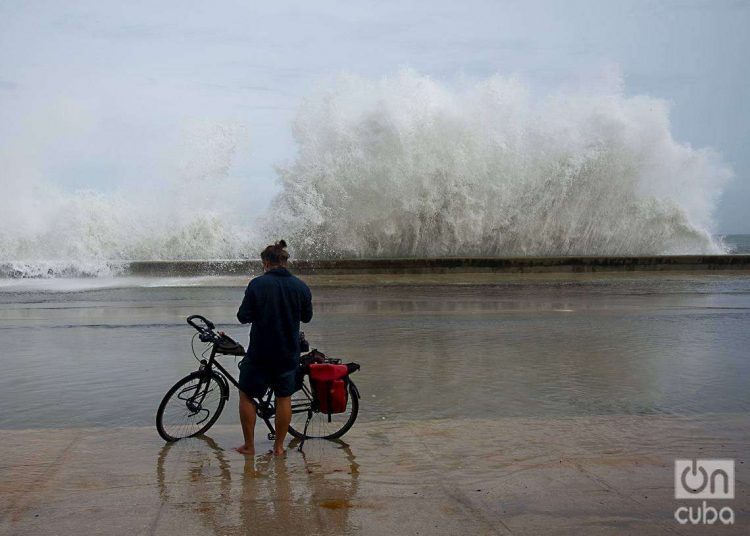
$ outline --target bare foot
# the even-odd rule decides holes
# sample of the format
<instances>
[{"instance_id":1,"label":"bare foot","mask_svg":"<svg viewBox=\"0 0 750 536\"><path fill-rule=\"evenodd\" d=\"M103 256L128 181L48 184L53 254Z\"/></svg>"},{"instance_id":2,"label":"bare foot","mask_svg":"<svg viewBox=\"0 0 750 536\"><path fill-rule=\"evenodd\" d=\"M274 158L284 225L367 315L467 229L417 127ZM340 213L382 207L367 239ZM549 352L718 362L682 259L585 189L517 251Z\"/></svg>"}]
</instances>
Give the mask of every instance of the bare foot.
<instances>
[{"instance_id":1,"label":"bare foot","mask_svg":"<svg viewBox=\"0 0 750 536\"><path fill-rule=\"evenodd\" d=\"M234 450L241 454L246 455L253 456L255 455L255 451L254 447L248 447L245 445L241 445L243 446L235 447Z\"/></svg>"},{"instance_id":2,"label":"bare foot","mask_svg":"<svg viewBox=\"0 0 750 536\"><path fill-rule=\"evenodd\" d=\"M284 454L285 450L283 446L274 446L273 453L275 456L279 456Z\"/></svg>"}]
</instances>

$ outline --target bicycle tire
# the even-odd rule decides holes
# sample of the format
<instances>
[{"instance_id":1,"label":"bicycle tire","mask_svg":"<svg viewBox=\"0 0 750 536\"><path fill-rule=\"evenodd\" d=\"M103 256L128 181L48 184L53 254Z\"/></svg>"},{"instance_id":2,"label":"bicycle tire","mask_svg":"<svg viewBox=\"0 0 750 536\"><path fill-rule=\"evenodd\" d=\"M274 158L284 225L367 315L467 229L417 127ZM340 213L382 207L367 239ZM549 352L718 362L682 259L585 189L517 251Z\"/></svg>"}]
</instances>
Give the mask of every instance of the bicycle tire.
<instances>
[{"instance_id":1,"label":"bicycle tire","mask_svg":"<svg viewBox=\"0 0 750 536\"><path fill-rule=\"evenodd\" d=\"M193 437L204 433L214 424L221 414L229 395L229 390L223 377L215 371L208 372L196 371L179 380L166 394L159 405L156 416L156 425L158 433L165 441L172 442L189 437ZM184 422L173 425L165 425L165 411L171 401L175 401L175 407L181 411L181 405L185 404L185 411L182 417ZM211 401L216 403L216 407L212 410L202 407L208 395L212 396ZM208 411L209 415L204 418L197 420L203 414L202 411ZM218 399L210 394L218 388ZM196 421L191 427L190 420L196 416ZM191 383L195 383L195 393L191 389ZM201 395L200 389L204 389L205 393ZM196 397L201 398L196 405ZM207 379L206 388L202 387ZM171 429L176 426L176 431ZM216 386L212 388L212 382Z\"/></svg>"},{"instance_id":2,"label":"bicycle tire","mask_svg":"<svg viewBox=\"0 0 750 536\"><path fill-rule=\"evenodd\" d=\"M351 407L348 418L339 428L335 428L332 432L329 428L326 428L324 433L317 432L308 428L308 433L304 434L304 428L297 430L291 422L288 431L294 437L300 439L337 439L343 436L353 425L358 415L359 403L358 391L353 381L348 380L349 398L348 405L351 404ZM314 418L327 420L327 415L318 411L314 412ZM309 390L309 381L307 375L305 378L306 386ZM293 397L293 405L295 400L294 396L300 397L298 390Z\"/></svg>"}]
</instances>

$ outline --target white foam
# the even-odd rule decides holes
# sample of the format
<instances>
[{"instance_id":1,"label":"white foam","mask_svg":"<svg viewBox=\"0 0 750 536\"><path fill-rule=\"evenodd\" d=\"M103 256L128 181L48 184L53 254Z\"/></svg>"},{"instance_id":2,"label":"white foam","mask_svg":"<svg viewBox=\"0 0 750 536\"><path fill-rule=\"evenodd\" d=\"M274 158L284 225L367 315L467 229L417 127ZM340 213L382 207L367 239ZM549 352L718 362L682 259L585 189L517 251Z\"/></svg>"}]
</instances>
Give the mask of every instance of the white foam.
<instances>
[{"instance_id":1,"label":"white foam","mask_svg":"<svg viewBox=\"0 0 750 536\"><path fill-rule=\"evenodd\" d=\"M96 290L128 288L175 288L198 287L229 287L244 288L250 277L230 276L161 277L113 276L101 275L96 277L50 276L43 278L0 278L0 293L15 293L38 292L57 293L78 292Z\"/></svg>"},{"instance_id":2,"label":"white foam","mask_svg":"<svg viewBox=\"0 0 750 536\"><path fill-rule=\"evenodd\" d=\"M623 95L619 81L594 91L567 91L534 100L529 89L516 80L498 76L453 90L408 70L395 77L374 81L352 77L308 100L301 110L294 129L299 151L297 159L279 170L284 190L275 200L273 213L279 216L268 234L286 237L301 256L332 256L621 255L722 253L725 248L712 238L714 209L731 172L715 152L676 142L671 135L667 102L655 98Z\"/></svg>"},{"instance_id":3,"label":"white foam","mask_svg":"<svg viewBox=\"0 0 750 536\"><path fill-rule=\"evenodd\" d=\"M407 70L393 77L375 81L345 76L334 87L318 92L303 103L293 130L297 144L296 159L278 169L282 189L263 219L271 223L259 231L243 209L246 201L226 193L240 190L227 176L241 130L217 127L200 131L185 150L185 161L176 166L175 176L156 181L150 189L131 187L112 192L58 192L51 179L26 166L36 155L4 152L3 188L10 194L0 197L0 277L115 277L117 261L237 258L254 257L266 241L286 238L296 258L335 257L522 255L613 255L719 253L725 248L712 237L715 205L731 172L715 152L676 142L671 135L666 101L623 94L619 80L594 90L561 92L537 99L522 82L499 76L453 89Z\"/></svg>"},{"instance_id":4,"label":"white foam","mask_svg":"<svg viewBox=\"0 0 750 536\"><path fill-rule=\"evenodd\" d=\"M118 274L117 261L243 258L258 251L257 239L238 206L238 199L226 193L233 190L233 182L227 175L234 153L234 140L242 131L217 127L199 131L184 147L185 157L175 166L174 175L156 181L149 187L135 186L108 193L89 191L63 192L55 188L52 183L31 173L27 176L16 166L4 171L2 185L14 194L0 197L0 211L4 223L0 228L0 277L32 278L107 277Z\"/></svg>"}]
</instances>

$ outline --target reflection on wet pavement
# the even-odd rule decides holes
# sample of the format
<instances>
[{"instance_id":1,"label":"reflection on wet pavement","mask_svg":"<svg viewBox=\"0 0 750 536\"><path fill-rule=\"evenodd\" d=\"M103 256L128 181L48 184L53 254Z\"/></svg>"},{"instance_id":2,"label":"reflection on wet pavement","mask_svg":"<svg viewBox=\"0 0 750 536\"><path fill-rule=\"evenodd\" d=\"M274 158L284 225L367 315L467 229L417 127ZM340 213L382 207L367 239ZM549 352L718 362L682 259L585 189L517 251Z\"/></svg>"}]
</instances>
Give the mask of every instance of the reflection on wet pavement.
<instances>
[{"instance_id":1,"label":"reflection on wet pavement","mask_svg":"<svg viewBox=\"0 0 750 536\"><path fill-rule=\"evenodd\" d=\"M0 387L0 419L0 534L477 534L578 534L583 526L587 532L649 534L674 533L674 458L730 458L736 460L735 516L745 524L750 515L747 462L750 445L749 411L750 279L744 277L676 276L553 279L450 287L330 287L315 289L316 315L307 337L327 353L363 364L355 379L363 397L359 418L342 443L311 441L280 459L263 453L272 444L262 441L256 458L248 459L230 450L239 441L235 391L219 422L206 437L165 445L154 431L153 420L158 402L171 384L197 366L189 352L190 329L183 322L188 313L202 312L224 327L233 325L239 289L227 287L103 289L61 293L34 290L5 293L0 308L0 346L6 356ZM241 340L248 336L245 326L227 330Z\"/></svg>"},{"instance_id":2,"label":"reflection on wet pavement","mask_svg":"<svg viewBox=\"0 0 750 536\"><path fill-rule=\"evenodd\" d=\"M339 534L348 534L354 531L349 518L349 510L354 507L357 493L358 464L350 446L343 442L309 441L304 452L296 451L299 441L293 440L286 455L278 458L269 452L244 459L232 451L226 452L211 437L202 437L165 445L160 451L157 463L157 477L162 505L175 505L199 516L210 534L237 534L250 527L270 533L290 534L300 529L307 519L316 519L329 530Z\"/></svg>"},{"instance_id":3,"label":"reflection on wet pavement","mask_svg":"<svg viewBox=\"0 0 750 536\"><path fill-rule=\"evenodd\" d=\"M3 438L6 456L0 468L1 534L42 534L114 533L203 535L224 534L517 534L579 534L582 526L595 533L659 534L674 531L674 458L704 457L736 459L736 498L732 504L738 519L748 519L750 508L748 461L750 438L746 414L715 414L709 424L680 416L597 416L548 419L532 418L456 419L363 423L347 434L347 442L308 441L301 453L293 447L280 459L269 454L271 442L261 441L258 456L249 459L231 450L241 434L238 427L219 425L208 436L165 445L151 428L7 431ZM721 534L742 534L739 527Z\"/></svg>"}]
</instances>

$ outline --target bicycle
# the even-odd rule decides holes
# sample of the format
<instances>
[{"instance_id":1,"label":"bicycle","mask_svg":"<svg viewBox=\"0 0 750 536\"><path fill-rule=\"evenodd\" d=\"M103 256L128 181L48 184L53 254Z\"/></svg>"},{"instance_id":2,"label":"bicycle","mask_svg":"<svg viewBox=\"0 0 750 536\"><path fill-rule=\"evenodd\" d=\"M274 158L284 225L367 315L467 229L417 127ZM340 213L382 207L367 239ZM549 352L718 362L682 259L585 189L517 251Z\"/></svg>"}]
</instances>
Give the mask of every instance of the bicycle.
<instances>
[{"instance_id":1,"label":"bicycle","mask_svg":"<svg viewBox=\"0 0 750 536\"><path fill-rule=\"evenodd\" d=\"M156 426L159 434L165 441L172 442L185 438L202 435L216 423L229 397L230 383L239 389L239 382L216 360L219 355L245 356L245 348L223 332L217 332L214 323L200 315L192 315L187 318L187 323L198 331L196 336L210 347L210 354L207 360L204 352L198 369L184 377L169 389L159 405L156 416ZM311 363L341 364L341 360L329 358L316 349L310 350L302 332L300 341L302 352L298 374L298 389L292 396L292 421L288 430L291 435L302 440L300 448L306 439L339 439L353 426L358 414L360 394L355 384L347 375L345 379L348 396L345 411L334 414L323 412L311 380L309 372ZM275 430L271 421L275 414L273 393L270 387L262 397L253 399L257 414L265 423L269 430L267 437L271 440L275 439ZM346 365L351 373L359 369L359 365L351 363ZM202 325L196 324L197 319Z\"/></svg>"}]
</instances>

